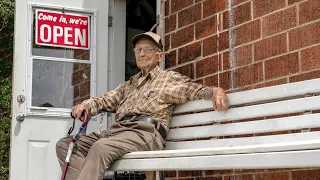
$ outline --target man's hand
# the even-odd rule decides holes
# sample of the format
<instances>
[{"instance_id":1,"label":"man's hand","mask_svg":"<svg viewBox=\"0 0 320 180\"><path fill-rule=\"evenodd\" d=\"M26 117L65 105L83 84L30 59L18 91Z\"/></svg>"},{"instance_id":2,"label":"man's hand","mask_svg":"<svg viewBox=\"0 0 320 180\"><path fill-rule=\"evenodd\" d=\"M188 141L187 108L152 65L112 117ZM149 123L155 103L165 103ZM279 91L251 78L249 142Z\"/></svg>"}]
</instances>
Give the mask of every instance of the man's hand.
<instances>
[{"instance_id":1,"label":"man's hand","mask_svg":"<svg viewBox=\"0 0 320 180\"><path fill-rule=\"evenodd\" d=\"M79 104L75 106L72 108L72 116L75 118L79 118L81 122L82 121L85 120L83 119L84 117L83 118L82 113L84 110L87 114L89 118L89 109L83 104Z\"/></svg>"},{"instance_id":2,"label":"man's hand","mask_svg":"<svg viewBox=\"0 0 320 180\"><path fill-rule=\"evenodd\" d=\"M222 88L218 87L214 87L213 91L213 95L212 99L213 105L214 110L219 111L224 111L228 109L229 105L227 96Z\"/></svg>"}]
</instances>

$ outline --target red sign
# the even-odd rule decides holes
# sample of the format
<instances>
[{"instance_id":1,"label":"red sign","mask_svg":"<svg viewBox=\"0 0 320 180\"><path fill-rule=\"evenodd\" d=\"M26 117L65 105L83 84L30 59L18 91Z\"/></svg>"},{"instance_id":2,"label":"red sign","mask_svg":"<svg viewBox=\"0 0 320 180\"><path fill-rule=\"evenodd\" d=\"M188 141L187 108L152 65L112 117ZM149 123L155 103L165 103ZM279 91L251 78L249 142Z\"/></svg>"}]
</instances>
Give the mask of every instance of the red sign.
<instances>
[{"instance_id":1,"label":"red sign","mask_svg":"<svg viewBox=\"0 0 320 180\"><path fill-rule=\"evenodd\" d=\"M63 47L81 49L89 49L90 38L89 25L90 25L89 16L76 14L62 13L54 11L36 10L36 44L48 46Z\"/></svg>"}]
</instances>

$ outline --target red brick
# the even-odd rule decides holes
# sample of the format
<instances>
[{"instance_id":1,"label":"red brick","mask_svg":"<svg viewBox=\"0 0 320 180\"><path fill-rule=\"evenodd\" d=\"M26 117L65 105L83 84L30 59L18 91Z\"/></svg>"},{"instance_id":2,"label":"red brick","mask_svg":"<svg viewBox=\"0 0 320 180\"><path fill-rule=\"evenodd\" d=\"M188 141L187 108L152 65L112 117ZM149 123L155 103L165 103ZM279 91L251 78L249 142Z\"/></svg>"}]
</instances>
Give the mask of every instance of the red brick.
<instances>
[{"instance_id":1,"label":"red brick","mask_svg":"<svg viewBox=\"0 0 320 180\"><path fill-rule=\"evenodd\" d=\"M219 73L219 77L220 83L218 83L218 74L213 75L209 77L206 77L204 80L204 84L208 86L216 86L221 85L218 87L224 88L222 89L226 90L230 89L232 84L231 84L230 80L231 82L231 72L229 71L225 71L227 72Z\"/></svg>"},{"instance_id":2,"label":"red brick","mask_svg":"<svg viewBox=\"0 0 320 180\"><path fill-rule=\"evenodd\" d=\"M210 177L197 177L193 180L223 180L223 177L221 176L214 176Z\"/></svg>"},{"instance_id":3,"label":"red brick","mask_svg":"<svg viewBox=\"0 0 320 180\"><path fill-rule=\"evenodd\" d=\"M201 56L201 42L198 42L191 44L187 46L183 47L178 50L178 64L180 64L188 62L194 60L199 57Z\"/></svg>"},{"instance_id":4,"label":"red brick","mask_svg":"<svg viewBox=\"0 0 320 180\"><path fill-rule=\"evenodd\" d=\"M84 54L83 53L81 57L80 55L80 60L90 60L90 51L86 51Z\"/></svg>"},{"instance_id":5,"label":"red brick","mask_svg":"<svg viewBox=\"0 0 320 180\"><path fill-rule=\"evenodd\" d=\"M73 98L76 99L80 97L80 89L79 85L73 87L75 88L72 90L74 90L74 94Z\"/></svg>"},{"instance_id":6,"label":"red brick","mask_svg":"<svg viewBox=\"0 0 320 180\"><path fill-rule=\"evenodd\" d=\"M196 78L198 78L212 74L217 73L219 69L219 61L218 56L213 56L196 62Z\"/></svg>"},{"instance_id":7,"label":"red brick","mask_svg":"<svg viewBox=\"0 0 320 180\"><path fill-rule=\"evenodd\" d=\"M179 12L178 15L178 26L179 28L190 24L195 22L201 19L201 5L200 3L193 6Z\"/></svg>"},{"instance_id":8,"label":"red brick","mask_svg":"<svg viewBox=\"0 0 320 180\"><path fill-rule=\"evenodd\" d=\"M261 60L267 58L280 54L287 52L286 34L280 34L260 41L255 43L254 48L254 57L255 61Z\"/></svg>"},{"instance_id":9,"label":"red brick","mask_svg":"<svg viewBox=\"0 0 320 180\"><path fill-rule=\"evenodd\" d=\"M252 173L256 172L256 169L234 169L234 174L243 173ZM255 121L258 119L247 119L245 120L240 120L236 122L244 122Z\"/></svg>"},{"instance_id":10,"label":"red brick","mask_svg":"<svg viewBox=\"0 0 320 180\"><path fill-rule=\"evenodd\" d=\"M300 10L299 14L300 20L300 24L306 23L320 18L320 4L319 0L309 0L304 2L299 5Z\"/></svg>"},{"instance_id":11,"label":"red brick","mask_svg":"<svg viewBox=\"0 0 320 180\"><path fill-rule=\"evenodd\" d=\"M177 171L164 171L164 177L177 177Z\"/></svg>"},{"instance_id":12,"label":"red brick","mask_svg":"<svg viewBox=\"0 0 320 180\"><path fill-rule=\"evenodd\" d=\"M265 62L265 78L266 80L278 77L289 75L295 73L299 71L299 60L298 53L293 53L291 54L290 54L279 57L266 61Z\"/></svg>"},{"instance_id":13,"label":"red brick","mask_svg":"<svg viewBox=\"0 0 320 180\"><path fill-rule=\"evenodd\" d=\"M263 136L278 135L285 134L289 134L292 132L288 131L280 131L276 132L272 132L264 133L260 133L254 134L257 136Z\"/></svg>"},{"instance_id":14,"label":"red brick","mask_svg":"<svg viewBox=\"0 0 320 180\"><path fill-rule=\"evenodd\" d=\"M246 65L251 63L252 61L252 44L248 44L250 45L243 46L229 51L224 53L223 56L223 70L227 70L230 69L231 63L232 63L233 68L240 66ZM232 60L230 63L230 56L232 56Z\"/></svg>"},{"instance_id":15,"label":"red brick","mask_svg":"<svg viewBox=\"0 0 320 180\"><path fill-rule=\"evenodd\" d=\"M165 36L165 42L164 47L165 51L168 51L169 50L171 45L171 40L170 35L171 34Z\"/></svg>"},{"instance_id":16,"label":"red brick","mask_svg":"<svg viewBox=\"0 0 320 180\"><path fill-rule=\"evenodd\" d=\"M218 12L222 11L227 8L227 0L205 0L203 3L203 16L204 18L217 13Z\"/></svg>"},{"instance_id":17,"label":"red brick","mask_svg":"<svg viewBox=\"0 0 320 180\"><path fill-rule=\"evenodd\" d=\"M194 79L194 66L193 64L189 64L175 69L172 71L175 71L181 73L183 75L190 77L192 79Z\"/></svg>"},{"instance_id":18,"label":"red brick","mask_svg":"<svg viewBox=\"0 0 320 180\"><path fill-rule=\"evenodd\" d=\"M292 176L292 180L313 180L320 179L320 169L315 169L313 170L307 170L293 171L291 172Z\"/></svg>"},{"instance_id":19,"label":"red brick","mask_svg":"<svg viewBox=\"0 0 320 180\"><path fill-rule=\"evenodd\" d=\"M223 13L223 29L225 29L241 24L250 20L251 20L251 2L248 2L246 3L231 9L231 11L227 11Z\"/></svg>"},{"instance_id":20,"label":"red brick","mask_svg":"<svg viewBox=\"0 0 320 180\"><path fill-rule=\"evenodd\" d=\"M320 30L319 32L320 26L320 22L318 22L292 30L289 33L289 46L290 50L294 50L308 46L319 43L320 41Z\"/></svg>"},{"instance_id":21,"label":"red brick","mask_svg":"<svg viewBox=\"0 0 320 180\"><path fill-rule=\"evenodd\" d=\"M185 44L194 40L194 26L190 26L185 28L184 28L180 30L175 33L172 33L171 38L171 44L172 48L176 48L177 47Z\"/></svg>"},{"instance_id":22,"label":"red brick","mask_svg":"<svg viewBox=\"0 0 320 180\"><path fill-rule=\"evenodd\" d=\"M250 65L236 69L234 76L234 80L233 85L234 83L234 88L253 84L260 82L263 80L263 72L262 63L256 63L251 65Z\"/></svg>"},{"instance_id":23,"label":"red brick","mask_svg":"<svg viewBox=\"0 0 320 180\"><path fill-rule=\"evenodd\" d=\"M177 61L177 53L175 49L174 51L173 51L166 53L165 64L165 68L170 68L176 66L177 62L176 59Z\"/></svg>"},{"instance_id":24,"label":"red brick","mask_svg":"<svg viewBox=\"0 0 320 180\"><path fill-rule=\"evenodd\" d=\"M81 59L81 56L85 54L86 52L87 54L87 50L83 50L78 49L74 50L74 59Z\"/></svg>"},{"instance_id":25,"label":"red brick","mask_svg":"<svg viewBox=\"0 0 320 180\"><path fill-rule=\"evenodd\" d=\"M85 82L85 81L90 79L90 67L86 67L88 68L82 69L73 73L72 78L72 85L75 85ZM84 73L87 77L87 78L86 80L83 76Z\"/></svg>"},{"instance_id":26,"label":"red brick","mask_svg":"<svg viewBox=\"0 0 320 180\"><path fill-rule=\"evenodd\" d=\"M90 71L90 70L89 67L90 69L90 64L80 64L80 69L88 71Z\"/></svg>"},{"instance_id":27,"label":"red brick","mask_svg":"<svg viewBox=\"0 0 320 180\"><path fill-rule=\"evenodd\" d=\"M206 170L205 173L206 177L208 175L219 175L230 174L234 171L230 170Z\"/></svg>"},{"instance_id":28,"label":"red brick","mask_svg":"<svg viewBox=\"0 0 320 180\"><path fill-rule=\"evenodd\" d=\"M171 0L171 13L174 13L193 4L194 3L193 0Z\"/></svg>"},{"instance_id":29,"label":"red brick","mask_svg":"<svg viewBox=\"0 0 320 180\"><path fill-rule=\"evenodd\" d=\"M218 86L218 75L217 74L209 77L206 77L204 80L204 85L209 86Z\"/></svg>"},{"instance_id":30,"label":"red brick","mask_svg":"<svg viewBox=\"0 0 320 180\"><path fill-rule=\"evenodd\" d=\"M301 70L304 71L320 68L320 58L319 60L320 54L320 45L307 49L301 51Z\"/></svg>"},{"instance_id":31,"label":"red brick","mask_svg":"<svg viewBox=\"0 0 320 180\"><path fill-rule=\"evenodd\" d=\"M214 17L209 18L197 23L196 26L196 39L199 39L208 36L217 32L217 16L212 16Z\"/></svg>"},{"instance_id":32,"label":"red brick","mask_svg":"<svg viewBox=\"0 0 320 180\"><path fill-rule=\"evenodd\" d=\"M261 30L261 24L260 19L254 21L240 26L236 28L231 31L231 36L233 39L232 47L235 46L248 42L258 39L261 37L261 33L260 28Z\"/></svg>"},{"instance_id":33,"label":"red brick","mask_svg":"<svg viewBox=\"0 0 320 180\"><path fill-rule=\"evenodd\" d=\"M80 64L74 64L73 70L74 72L78 70L79 70L80 66Z\"/></svg>"},{"instance_id":34,"label":"red brick","mask_svg":"<svg viewBox=\"0 0 320 180\"><path fill-rule=\"evenodd\" d=\"M177 14L175 14L170 16L166 18L165 19L165 33L168 33L176 29L176 23L177 25L176 20L176 18Z\"/></svg>"},{"instance_id":35,"label":"red brick","mask_svg":"<svg viewBox=\"0 0 320 180\"><path fill-rule=\"evenodd\" d=\"M220 87L226 90L230 89L231 87L232 89L231 77L232 73L230 71L226 71L228 72L219 73L219 83Z\"/></svg>"},{"instance_id":36,"label":"red brick","mask_svg":"<svg viewBox=\"0 0 320 180\"><path fill-rule=\"evenodd\" d=\"M73 104L74 106L82 103L85 99L86 98L79 98L81 99L74 100Z\"/></svg>"},{"instance_id":37,"label":"red brick","mask_svg":"<svg viewBox=\"0 0 320 180\"><path fill-rule=\"evenodd\" d=\"M207 38L203 40L203 56L206 56L210 54L217 53L218 49L220 51L222 51L229 48L229 36L228 31L222 33L219 35L219 39L217 35L215 35L211 37Z\"/></svg>"},{"instance_id":38,"label":"red brick","mask_svg":"<svg viewBox=\"0 0 320 180\"><path fill-rule=\"evenodd\" d=\"M266 87L274 86L288 83L288 78L284 78L282 79L276 80L265 82L262 83L254 86L253 85L253 89L261 88Z\"/></svg>"},{"instance_id":39,"label":"red brick","mask_svg":"<svg viewBox=\"0 0 320 180\"><path fill-rule=\"evenodd\" d=\"M313 79L320 78L320 70L316 70L318 71L314 71L306 73L293 76L289 77L289 82L292 83L290 82L295 82L307 80Z\"/></svg>"},{"instance_id":40,"label":"red brick","mask_svg":"<svg viewBox=\"0 0 320 180\"><path fill-rule=\"evenodd\" d=\"M289 172L268 172L266 173L261 173L253 175L255 176L255 180L290 180L290 176Z\"/></svg>"},{"instance_id":41,"label":"red brick","mask_svg":"<svg viewBox=\"0 0 320 180\"><path fill-rule=\"evenodd\" d=\"M169 13L170 7L170 0L166 0L165 3L165 16L168 16L170 12Z\"/></svg>"},{"instance_id":42,"label":"red brick","mask_svg":"<svg viewBox=\"0 0 320 180\"><path fill-rule=\"evenodd\" d=\"M225 50L229 48L229 31L226 31L220 34L219 35L218 39L219 43L218 50L221 51Z\"/></svg>"},{"instance_id":43,"label":"red brick","mask_svg":"<svg viewBox=\"0 0 320 180\"><path fill-rule=\"evenodd\" d=\"M297 25L296 16L296 7L292 7L287 9L270 15L263 18L262 21L262 32L263 36L265 36L277 33L291 28Z\"/></svg>"},{"instance_id":44,"label":"red brick","mask_svg":"<svg viewBox=\"0 0 320 180\"><path fill-rule=\"evenodd\" d=\"M86 82L80 84L80 97L85 97L89 95L90 95L90 81L86 81Z\"/></svg>"},{"instance_id":45,"label":"red brick","mask_svg":"<svg viewBox=\"0 0 320 180\"><path fill-rule=\"evenodd\" d=\"M200 84L204 84L203 80L205 79L199 79L193 82Z\"/></svg>"},{"instance_id":46,"label":"red brick","mask_svg":"<svg viewBox=\"0 0 320 180\"><path fill-rule=\"evenodd\" d=\"M238 4L242 3L246 1L249 1L247 0L231 0L231 6L234 6Z\"/></svg>"},{"instance_id":47,"label":"red brick","mask_svg":"<svg viewBox=\"0 0 320 180\"><path fill-rule=\"evenodd\" d=\"M288 4L290 5L297 2L304 1L302 0L288 0Z\"/></svg>"},{"instance_id":48,"label":"red brick","mask_svg":"<svg viewBox=\"0 0 320 180\"><path fill-rule=\"evenodd\" d=\"M213 53L216 53L218 49L217 35L214 35L214 36L207 38L203 41L203 56L206 56Z\"/></svg>"},{"instance_id":49,"label":"red brick","mask_svg":"<svg viewBox=\"0 0 320 180\"><path fill-rule=\"evenodd\" d=\"M313 114L318 113L320 113L320 110L313 110L312 112Z\"/></svg>"},{"instance_id":50,"label":"red brick","mask_svg":"<svg viewBox=\"0 0 320 180\"><path fill-rule=\"evenodd\" d=\"M239 175L225 176L224 175L224 180L253 180L253 175L251 174L241 174Z\"/></svg>"},{"instance_id":51,"label":"red brick","mask_svg":"<svg viewBox=\"0 0 320 180\"><path fill-rule=\"evenodd\" d=\"M247 86L245 87L238 88L234 90L232 89L234 89L233 87L230 92L229 90L228 93L232 93L244 91L252 90L252 86ZM231 138L236 138L236 136L234 136Z\"/></svg>"},{"instance_id":52,"label":"red brick","mask_svg":"<svg viewBox=\"0 0 320 180\"><path fill-rule=\"evenodd\" d=\"M202 171L178 171L178 177L194 177L201 176L202 175Z\"/></svg>"},{"instance_id":53,"label":"red brick","mask_svg":"<svg viewBox=\"0 0 320 180\"><path fill-rule=\"evenodd\" d=\"M253 14L254 18L259 17L274 11L285 7L285 0L257 0L253 1Z\"/></svg>"}]
</instances>

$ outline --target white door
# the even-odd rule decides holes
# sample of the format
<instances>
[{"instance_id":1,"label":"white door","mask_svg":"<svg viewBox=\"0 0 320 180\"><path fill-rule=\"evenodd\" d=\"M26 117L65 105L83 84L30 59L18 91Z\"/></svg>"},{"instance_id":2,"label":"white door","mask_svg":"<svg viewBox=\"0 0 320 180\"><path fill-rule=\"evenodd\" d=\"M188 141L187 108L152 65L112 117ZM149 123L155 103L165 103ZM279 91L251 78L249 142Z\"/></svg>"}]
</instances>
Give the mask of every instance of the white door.
<instances>
[{"instance_id":1,"label":"white door","mask_svg":"<svg viewBox=\"0 0 320 180\"><path fill-rule=\"evenodd\" d=\"M55 145L57 140L65 136L72 125L72 120L70 116L70 108L74 105L91 96L99 95L107 90L108 56L108 18L109 0L16 0L15 23L14 59L13 107L11 137L10 180L56 180L60 178L61 173L55 153ZM87 132L99 130L100 117L98 116L90 120ZM79 126L79 121L76 121L75 132Z\"/></svg>"}]
</instances>

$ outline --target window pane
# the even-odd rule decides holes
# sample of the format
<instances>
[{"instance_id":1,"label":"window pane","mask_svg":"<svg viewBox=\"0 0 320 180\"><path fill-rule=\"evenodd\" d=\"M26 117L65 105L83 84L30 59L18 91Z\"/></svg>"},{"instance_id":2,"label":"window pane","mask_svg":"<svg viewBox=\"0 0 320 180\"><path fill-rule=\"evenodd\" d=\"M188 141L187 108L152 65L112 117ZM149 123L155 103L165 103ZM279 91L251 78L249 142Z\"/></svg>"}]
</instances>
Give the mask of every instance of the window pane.
<instances>
[{"instance_id":1,"label":"window pane","mask_svg":"<svg viewBox=\"0 0 320 180\"><path fill-rule=\"evenodd\" d=\"M91 17L87 14L82 14L75 12L59 12L58 10L38 9L38 17L35 9L33 9L33 14L34 20L33 24L32 45L32 56L41 56L63 58L82 60L90 60L91 34ZM82 32L84 26L79 24L71 24L69 19L76 18L82 18L86 18L86 28ZM74 45L84 43L88 45L89 49L76 48L72 48L68 46L63 47L63 44L67 42ZM42 38L48 40L46 43L36 44L36 38L38 34L38 39ZM66 24L58 21L62 17L68 17L66 20ZM55 22L51 19L53 17L57 18Z\"/></svg>"},{"instance_id":2,"label":"window pane","mask_svg":"<svg viewBox=\"0 0 320 180\"><path fill-rule=\"evenodd\" d=\"M37 60L33 60L33 66L32 89L32 107L44 107L67 108L71 108L75 105L80 103L84 100L90 98L90 64L72 63L55 61Z\"/></svg>"}]
</instances>

